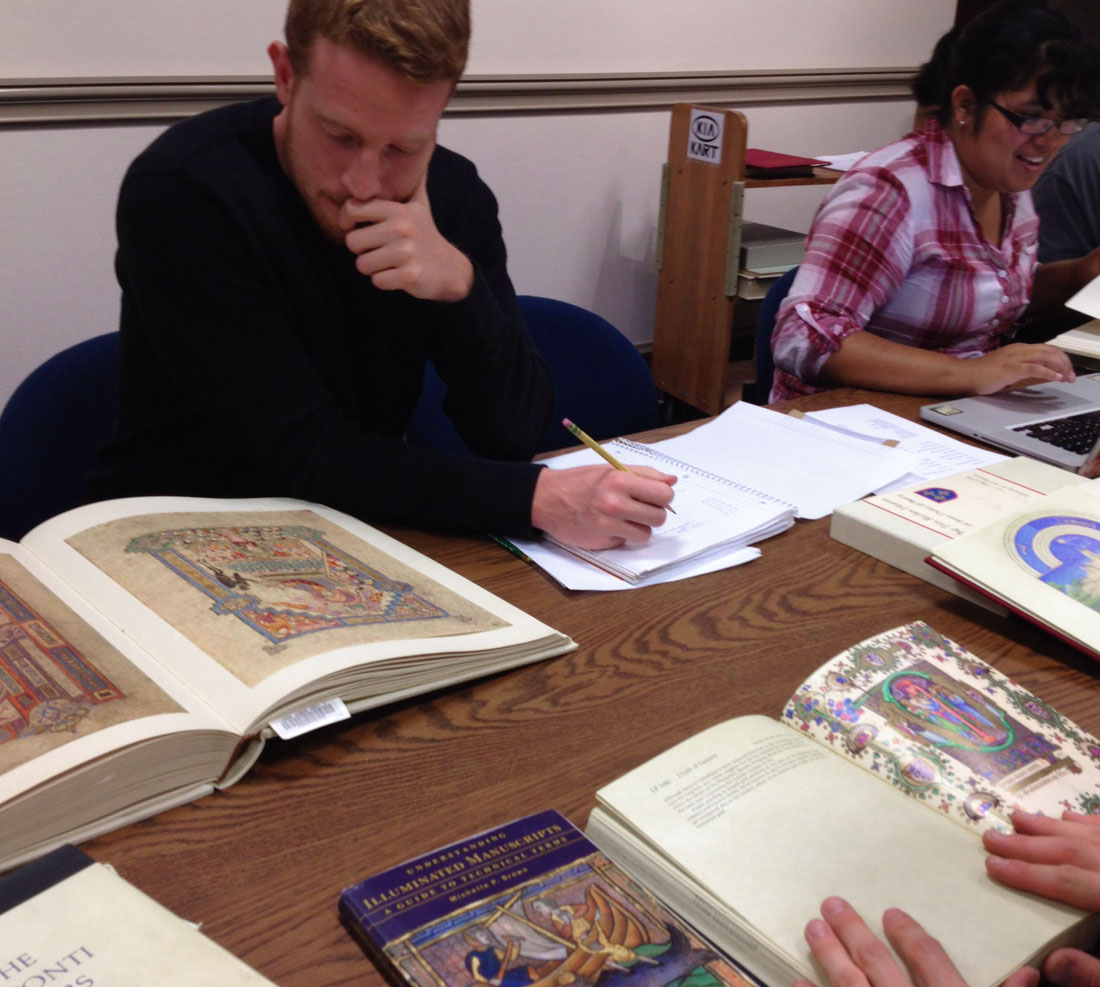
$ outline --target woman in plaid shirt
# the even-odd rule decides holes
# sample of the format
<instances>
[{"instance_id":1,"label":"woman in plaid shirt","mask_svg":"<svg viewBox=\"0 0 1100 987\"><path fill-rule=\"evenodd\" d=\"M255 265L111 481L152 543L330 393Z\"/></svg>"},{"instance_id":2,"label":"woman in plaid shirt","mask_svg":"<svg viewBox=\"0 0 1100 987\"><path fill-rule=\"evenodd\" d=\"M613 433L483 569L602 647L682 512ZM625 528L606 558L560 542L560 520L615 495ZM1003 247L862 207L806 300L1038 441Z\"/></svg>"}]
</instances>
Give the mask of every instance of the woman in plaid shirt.
<instances>
[{"instance_id":1,"label":"woman in plaid shirt","mask_svg":"<svg viewBox=\"0 0 1100 987\"><path fill-rule=\"evenodd\" d=\"M922 128L864 158L840 180L820 207L808 237L804 260L779 313L772 343L776 366L772 401L812 393L834 386L856 386L907 393L955 395L991 393L1033 380L1073 380L1073 370L1065 354L1049 345L1009 343L1016 320L1060 303L1100 272L1100 249L1078 259L1037 266L1038 221L1029 191L1058 148L1100 113L1100 55L1061 14L1034 0L1005 0L942 38L912 84L918 103L932 108Z\"/></svg>"}]
</instances>

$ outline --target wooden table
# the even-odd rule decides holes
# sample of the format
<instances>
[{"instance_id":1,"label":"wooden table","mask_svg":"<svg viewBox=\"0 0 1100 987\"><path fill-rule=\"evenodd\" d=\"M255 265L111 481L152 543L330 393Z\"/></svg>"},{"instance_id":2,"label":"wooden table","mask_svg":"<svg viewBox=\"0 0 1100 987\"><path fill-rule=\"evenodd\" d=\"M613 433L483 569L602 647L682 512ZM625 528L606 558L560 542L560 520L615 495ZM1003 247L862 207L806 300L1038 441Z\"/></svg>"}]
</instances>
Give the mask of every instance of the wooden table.
<instances>
[{"instance_id":1,"label":"wooden table","mask_svg":"<svg viewBox=\"0 0 1100 987\"><path fill-rule=\"evenodd\" d=\"M775 715L803 678L826 659L870 635L919 618L976 653L1096 734L1100 732L1100 665L1020 620L1001 618L829 539L828 520L805 522L762 544L763 557L747 565L678 583L619 593L570 593L487 540L396 531L404 541L576 639L581 647L569 655L379 711L289 742L272 742L247 778L228 790L93 841L84 848L181 916L202 923L207 934L280 985L383 984L383 978L337 921L337 897L342 888L382 868L517 816L552 806L583 828L597 788L685 737L724 718L758 711ZM809 400L816 408L870 400L887 409L913 417L919 400L843 390Z\"/></svg>"}]
</instances>

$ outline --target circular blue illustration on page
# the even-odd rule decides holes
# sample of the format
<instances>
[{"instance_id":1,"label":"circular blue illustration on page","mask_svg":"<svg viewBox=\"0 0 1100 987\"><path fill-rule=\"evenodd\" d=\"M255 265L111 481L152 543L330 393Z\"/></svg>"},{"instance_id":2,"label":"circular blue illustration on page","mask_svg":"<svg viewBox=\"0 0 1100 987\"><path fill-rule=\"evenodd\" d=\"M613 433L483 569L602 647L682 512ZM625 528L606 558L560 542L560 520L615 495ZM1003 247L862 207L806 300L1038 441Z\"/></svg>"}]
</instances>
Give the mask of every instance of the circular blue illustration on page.
<instances>
[{"instance_id":1,"label":"circular blue illustration on page","mask_svg":"<svg viewBox=\"0 0 1100 987\"><path fill-rule=\"evenodd\" d=\"M1041 581L1093 609L1100 610L1100 522L1092 518L1069 515L1049 515L1034 517L1023 521L1007 533L1006 545L1019 562L1038 575Z\"/></svg>"}]
</instances>

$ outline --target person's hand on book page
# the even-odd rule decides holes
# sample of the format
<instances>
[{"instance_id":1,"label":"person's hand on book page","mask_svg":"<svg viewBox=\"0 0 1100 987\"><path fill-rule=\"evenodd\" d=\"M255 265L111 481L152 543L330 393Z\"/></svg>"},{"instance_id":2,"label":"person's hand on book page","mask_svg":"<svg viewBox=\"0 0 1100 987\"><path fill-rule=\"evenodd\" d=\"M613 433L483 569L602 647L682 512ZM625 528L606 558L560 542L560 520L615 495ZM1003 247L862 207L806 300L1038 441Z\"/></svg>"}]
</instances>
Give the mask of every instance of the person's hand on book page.
<instances>
[{"instance_id":1,"label":"person's hand on book page","mask_svg":"<svg viewBox=\"0 0 1100 987\"><path fill-rule=\"evenodd\" d=\"M1066 811L1059 820L1016 810L1011 817L1016 833L986 832L982 841L991 855L985 862L990 877L1007 885L1094 912L1100 911L1100 817ZM1057 949L1044 960L1042 970L1045 980L1063 987L1100 987L1100 960L1077 949Z\"/></svg>"},{"instance_id":2,"label":"person's hand on book page","mask_svg":"<svg viewBox=\"0 0 1100 987\"><path fill-rule=\"evenodd\" d=\"M829 897L821 906L822 918L812 920L806 927L805 936L814 957L825 974L829 987L934 987L966 987L965 982L939 942L927 933L919 923L899 909L888 909L883 916L883 927L890 944L906 966L904 970L883 942L870 929L854 909L843 898ZM1011 975L1003 987L1038 987L1039 971L1024 968ZM810 981L796 981L795 987L811 987Z\"/></svg>"},{"instance_id":3,"label":"person's hand on book page","mask_svg":"<svg viewBox=\"0 0 1100 987\"><path fill-rule=\"evenodd\" d=\"M625 542L645 542L651 537L652 529L663 524L666 518L666 508L673 499L672 487L677 478L648 467L631 466L628 473L609 466L595 465L560 469L542 469L538 477L532 505L532 526L549 534L563 544L594 550L617 547Z\"/></svg>"}]
</instances>

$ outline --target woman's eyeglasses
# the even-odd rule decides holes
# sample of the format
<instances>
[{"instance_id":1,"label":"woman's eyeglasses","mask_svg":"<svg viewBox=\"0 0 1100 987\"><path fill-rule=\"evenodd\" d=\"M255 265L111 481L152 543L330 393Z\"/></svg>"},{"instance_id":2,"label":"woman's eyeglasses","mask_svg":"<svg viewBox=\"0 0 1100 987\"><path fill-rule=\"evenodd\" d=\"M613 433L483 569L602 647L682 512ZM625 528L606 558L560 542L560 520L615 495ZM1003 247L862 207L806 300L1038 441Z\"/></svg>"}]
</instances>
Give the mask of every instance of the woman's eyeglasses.
<instances>
[{"instance_id":1,"label":"woman's eyeglasses","mask_svg":"<svg viewBox=\"0 0 1100 987\"><path fill-rule=\"evenodd\" d=\"M1041 115L1022 115L1006 109L992 100L988 100L989 104L997 110L1021 132L1030 135L1040 135L1048 133L1052 129L1056 127L1060 135L1069 136L1080 133L1088 123L1088 119L1077 119L1055 120Z\"/></svg>"}]
</instances>

